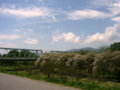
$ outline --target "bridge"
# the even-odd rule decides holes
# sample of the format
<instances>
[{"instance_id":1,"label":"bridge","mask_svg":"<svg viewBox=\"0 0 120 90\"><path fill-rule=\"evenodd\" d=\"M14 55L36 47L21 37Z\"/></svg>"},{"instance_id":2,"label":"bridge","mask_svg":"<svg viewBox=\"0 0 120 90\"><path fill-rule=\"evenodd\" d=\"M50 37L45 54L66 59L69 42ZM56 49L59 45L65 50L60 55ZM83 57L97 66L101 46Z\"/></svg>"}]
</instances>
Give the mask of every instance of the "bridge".
<instances>
[{"instance_id":1,"label":"bridge","mask_svg":"<svg viewBox=\"0 0 120 90\"><path fill-rule=\"evenodd\" d=\"M47 53L66 53L68 51L58 51L52 50L48 50L44 52Z\"/></svg>"},{"instance_id":2,"label":"bridge","mask_svg":"<svg viewBox=\"0 0 120 90\"><path fill-rule=\"evenodd\" d=\"M8 48L0 47L0 61L5 61L9 62L12 61L35 61L39 58L37 57L41 57L39 56L43 54L43 51L42 50L34 49L27 49L13 48ZM58 51L52 50L48 50L44 52L47 53L66 53L66 51Z\"/></svg>"},{"instance_id":3,"label":"bridge","mask_svg":"<svg viewBox=\"0 0 120 90\"><path fill-rule=\"evenodd\" d=\"M43 54L43 51L42 50L32 49L26 49L12 48L6 48L0 47L0 61L36 61L37 60L39 56Z\"/></svg>"}]
</instances>

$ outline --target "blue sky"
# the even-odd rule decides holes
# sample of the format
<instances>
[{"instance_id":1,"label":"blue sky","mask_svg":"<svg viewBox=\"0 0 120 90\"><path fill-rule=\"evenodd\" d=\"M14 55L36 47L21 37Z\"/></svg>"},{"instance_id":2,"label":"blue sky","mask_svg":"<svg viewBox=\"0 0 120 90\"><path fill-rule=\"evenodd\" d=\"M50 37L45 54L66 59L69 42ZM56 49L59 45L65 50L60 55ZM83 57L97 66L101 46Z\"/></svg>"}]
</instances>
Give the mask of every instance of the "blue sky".
<instances>
[{"instance_id":1,"label":"blue sky","mask_svg":"<svg viewBox=\"0 0 120 90\"><path fill-rule=\"evenodd\" d=\"M115 42L119 42L120 40L120 0L0 0L0 47L22 48L33 49L52 50L61 50L61 51L75 48L90 47L97 48L101 46L108 45Z\"/></svg>"}]
</instances>

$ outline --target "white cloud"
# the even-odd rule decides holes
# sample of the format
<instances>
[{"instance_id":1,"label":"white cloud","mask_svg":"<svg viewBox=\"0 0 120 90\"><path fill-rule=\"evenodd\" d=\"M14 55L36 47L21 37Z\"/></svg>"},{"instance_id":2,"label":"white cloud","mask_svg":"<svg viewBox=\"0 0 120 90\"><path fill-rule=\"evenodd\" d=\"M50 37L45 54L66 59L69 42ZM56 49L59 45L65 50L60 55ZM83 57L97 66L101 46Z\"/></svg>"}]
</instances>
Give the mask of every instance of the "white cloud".
<instances>
[{"instance_id":1,"label":"white cloud","mask_svg":"<svg viewBox=\"0 0 120 90\"><path fill-rule=\"evenodd\" d=\"M21 8L12 8L8 7L10 8L3 6L5 7L0 7L0 13L2 14L9 15L13 15L23 17L43 17L41 18L50 17L54 17L54 15L52 13L53 9L50 9L46 7L40 7L32 6Z\"/></svg>"},{"instance_id":2,"label":"white cloud","mask_svg":"<svg viewBox=\"0 0 120 90\"><path fill-rule=\"evenodd\" d=\"M34 30L30 29L26 29L31 32Z\"/></svg>"},{"instance_id":3,"label":"white cloud","mask_svg":"<svg viewBox=\"0 0 120 90\"><path fill-rule=\"evenodd\" d=\"M67 33L63 33L62 35L65 41L66 42L70 42L79 43L80 36L77 36L71 32Z\"/></svg>"},{"instance_id":4,"label":"white cloud","mask_svg":"<svg viewBox=\"0 0 120 90\"><path fill-rule=\"evenodd\" d=\"M74 34L72 32L59 34L59 31L58 30L53 34L52 39L53 37L53 41L57 42L62 39L64 39L65 42L69 42L78 43L80 42L80 36L77 36Z\"/></svg>"},{"instance_id":5,"label":"white cloud","mask_svg":"<svg viewBox=\"0 0 120 90\"><path fill-rule=\"evenodd\" d=\"M105 9L109 10L113 15L117 15L120 14L120 0L92 0L92 2L90 2L91 4L96 6L103 7L107 7Z\"/></svg>"},{"instance_id":6,"label":"white cloud","mask_svg":"<svg viewBox=\"0 0 120 90\"><path fill-rule=\"evenodd\" d=\"M27 32L24 32L24 34L27 34Z\"/></svg>"},{"instance_id":7,"label":"white cloud","mask_svg":"<svg viewBox=\"0 0 120 90\"><path fill-rule=\"evenodd\" d=\"M60 34L56 34L58 35L53 35L53 37L52 35L53 41L57 42L63 38L64 37Z\"/></svg>"},{"instance_id":8,"label":"white cloud","mask_svg":"<svg viewBox=\"0 0 120 90\"><path fill-rule=\"evenodd\" d=\"M120 24L116 24L112 27L108 27L105 29L105 33L100 34L102 33L97 33L91 36L88 36L86 40L84 42L85 44L92 43L96 43L109 42L115 41L120 39L120 33L117 32L118 28L119 30Z\"/></svg>"},{"instance_id":9,"label":"white cloud","mask_svg":"<svg viewBox=\"0 0 120 90\"><path fill-rule=\"evenodd\" d=\"M16 44L7 44L7 47L16 47Z\"/></svg>"},{"instance_id":10,"label":"white cloud","mask_svg":"<svg viewBox=\"0 0 120 90\"><path fill-rule=\"evenodd\" d=\"M38 42L38 40L36 39L26 39L28 40L23 40L24 43L31 44L37 44Z\"/></svg>"},{"instance_id":11,"label":"white cloud","mask_svg":"<svg viewBox=\"0 0 120 90\"><path fill-rule=\"evenodd\" d=\"M120 0L114 0L113 4L112 2L109 8L110 11L115 15L116 15L120 14Z\"/></svg>"},{"instance_id":12,"label":"white cloud","mask_svg":"<svg viewBox=\"0 0 120 90\"><path fill-rule=\"evenodd\" d=\"M109 18L114 17L120 14L120 0L91 0L90 3L92 8L101 8L101 7L105 9L106 10L108 10L106 12L102 12L97 10L88 9L80 10L75 10L69 13L68 12L68 17L66 17L70 20L75 20L90 19L94 19L98 18L96 19L103 18ZM119 18L115 18L111 19L118 22L120 20L116 20Z\"/></svg>"},{"instance_id":13,"label":"white cloud","mask_svg":"<svg viewBox=\"0 0 120 90\"><path fill-rule=\"evenodd\" d=\"M120 22L120 17L115 17L111 19L114 21L119 22Z\"/></svg>"},{"instance_id":14,"label":"white cloud","mask_svg":"<svg viewBox=\"0 0 120 90\"><path fill-rule=\"evenodd\" d=\"M20 38L20 36L16 35L6 35L0 34L0 40L12 40Z\"/></svg>"},{"instance_id":15,"label":"white cloud","mask_svg":"<svg viewBox=\"0 0 120 90\"><path fill-rule=\"evenodd\" d=\"M72 12L68 14L68 19L73 20L79 20L89 18L104 18L112 16L110 14L106 14L106 13L94 10L87 9L85 10L78 10L72 11Z\"/></svg>"}]
</instances>

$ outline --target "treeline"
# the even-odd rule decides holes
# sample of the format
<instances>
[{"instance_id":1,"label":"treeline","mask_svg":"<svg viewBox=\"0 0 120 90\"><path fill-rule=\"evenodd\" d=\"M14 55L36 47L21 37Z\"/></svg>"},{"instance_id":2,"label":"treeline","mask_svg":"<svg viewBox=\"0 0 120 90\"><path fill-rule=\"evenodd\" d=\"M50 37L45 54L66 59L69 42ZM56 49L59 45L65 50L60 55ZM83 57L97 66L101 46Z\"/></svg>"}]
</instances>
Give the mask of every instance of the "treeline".
<instances>
[{"instance_id":1,"label":"treeline","mask_svg":"<svg viewBox=\"0 0 120 90\"><path fill-rule=\"evenodd\" d=\"M110 51L106 51L98 54L90 52L85 55L82 55L74 53L55 54L51 53L53 54L46 54L42 55L36 62L36 65L37 67L42 69L42 71L48 75L48 79L49 78L51 77L49 76L55 72L61 76L62 79L64 75L65 76L69 76L73 77L80 78L80 76L85 76L86 71L87 72L90 73L94 73L98 75L109 76L113 77L117 77L119 80L120 74L120 51L116 51L112 52Z\"/></svg>"},{"instance_id":2,"label":"treeline","mask_svg":"<svg viewBox=\"0 0 120 90\"><path fill-rule=\"evenodd\" d=\"M39 67L43 73L44 73L50 78L52 74L56 74L56 75L60 76L61 79L66 79L64 78L72 77L76 78L76 81L80 79L79 78L83 77L87 77L92 74L92 75L96 76L111 77L115 78L120 79L120 52L118 48L117 46L117 49L115 48L118 44L119 47L120 43L115 43L110 46L110 47L103 50L102 52L98 53L92 52L88 52L82 55L78 53L64 53L60 54L56 53L48 53L41 56L40 57L35 63L38 69Z\"/></svg>"}]
</instances>

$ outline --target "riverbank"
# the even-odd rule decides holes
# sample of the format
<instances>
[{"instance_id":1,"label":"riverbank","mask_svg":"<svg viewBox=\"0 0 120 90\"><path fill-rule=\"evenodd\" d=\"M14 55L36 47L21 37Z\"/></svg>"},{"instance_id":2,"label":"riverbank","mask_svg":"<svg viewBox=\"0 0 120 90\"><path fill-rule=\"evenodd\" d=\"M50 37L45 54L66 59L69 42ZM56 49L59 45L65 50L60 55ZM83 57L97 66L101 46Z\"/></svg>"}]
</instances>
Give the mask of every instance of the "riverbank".
<instances>
[{"instance_id":1,"label":"riverbank","mask_svg":"<svg viewBox=\"0 0 120 90\"><path fill-rule=\"evenodd\" d=\"M0 72L10 74L19 76L33 79L37 80L44 81L52 83L61 85L66 86L72 87L84 90L120 90L120 83L119 83L112 81L113 82L109 81L104 81L96 80L93 78L80 78L77 82L75 78L64 77L64 79L63 80L59 79L61 78L53 74L50 78L47 78L47 75L46 75L39 70L40 69L35 69L34 65L22 65L20 66L0 66Z\"/></svg>"}]
</instances>

